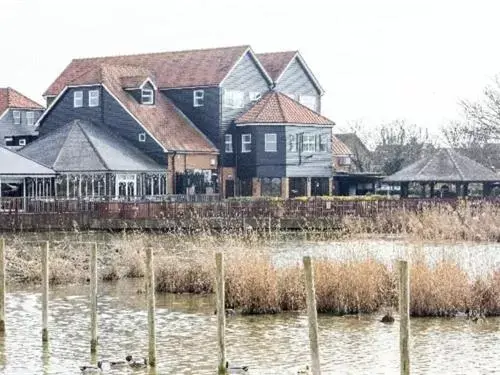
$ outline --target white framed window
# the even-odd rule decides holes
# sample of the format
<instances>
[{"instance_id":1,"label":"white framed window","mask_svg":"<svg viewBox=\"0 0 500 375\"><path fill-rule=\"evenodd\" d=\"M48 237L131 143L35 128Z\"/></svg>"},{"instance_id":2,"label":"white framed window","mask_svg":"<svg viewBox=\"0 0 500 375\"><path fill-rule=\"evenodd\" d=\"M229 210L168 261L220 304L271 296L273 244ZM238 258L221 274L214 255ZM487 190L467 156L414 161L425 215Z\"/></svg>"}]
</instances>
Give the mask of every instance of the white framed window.
<instances>
[{"instance_id":1,"label":"white framed window","mask_svg":"<svg viewBox=\"0 0 500 375\"><path fill-rule=\"evenodd\" d=\"M74 93L73 104L74 108L78 108L83 106L83 91L75 91Z\"/></svg>"},{"instance_id":2,"label":"white framed window","mask_svg":"<svg viewBox=\"0 0 500 375\"><path fill-rule=\"evenodd\" d=\"M89 107L95 107L99 106L99 90L90 90L89 93Z\"/></svg>"},{"instance_id":3,"label":"white framed window","mask_svg":"<svg viewBox=\"0 0 500 375\"><path fill-rule=\"evenodd\" d=\"M26 139L22 138L20 139L19 140L19 146L25 146L26 144Z\"/></svg>"},{"instance_id":4,"label":"white framed window","mask_svg":"<svg viewBox=\"0 0 500 375\"><path fill-rule=\"evenodd\" d=\"M316 97L311 95L300 95L299 102L310 109L314 111L316 111L317 110L317 106Z\"/></svg>"},{"instance_id":5,"label":"white framed window","mask_svg":"<svg viewBox=\"0 0 500 375\"><path fill-rule=\"evenodd\" d=\"M241 151L243 153L247 153L251 152L251 134L242 134L242 139L241 137L242 142Z\"/></svg>"},{"instance_id":6,"label":"white framed window","mask_svg":"<svg viewBox=\"0 0 500 375\"><path fill-rule=\"evenodd\" d=\"M27 112L26 113L26 117L27 125L34 125L34 112L30 111L29 111Z\"/></svg>"},{"instance_id":7,"label":"white framed window","mask_svg":"<svg viewBox=\"0 0 500 375\"><path fill-rule=\"evenodd\" d=\"M303 135L302 150L304 152L314 152L315 150L315 135L309 135L305 134L307 135Z\"/></svg>"},{"instance_id":8,"label":"white framed window","mask_svg":"<svg viewBox=\"0 0 500 375\"><path fill-rule=\"evenodd\" d=\"M200 107L204 106L204 90L194 90L193 93L193 106L196 107Z\"/></svg>"},{"instance_id":9,"label":"white framed window","mask_svg":"<svg viewBox=\"0 0 500 375\"><path fill-rule=\"evenodd\" d=\"M146 142L146 133L139 133L139 142Z\"/></svg>"},{"instance_id":10,"label":"white framed window","mask_svg":"<svg viewBox=\"0 0 500 375\"><path fill-rule=\"evenodd\" d=\"M21 112L16 110L13 111L13 116L14 124L18 125L21 124Z\"/></svg>"},{"instance_id":11,"label":"white framed window","mask_svg":"<svg viewBox=\"0 0 500 375\"><path fill-rule=\"evenodd\" d=\"M233 152L232 135L230 134L226 134L225 137L225 152L227 153L231 153Z\"/></svg>"},{"instance_id":12,"label":"white framed window","mask_svg":"<svg viewBox=\"0 0 500 375\"><path fill-rule=\"evenodd\" d=\"M290 152L296 152L297 150L297 142L296 135L294 134L290 134L289 136L288 134L287 145L287 150Z\"/></svg>"},{"instance_id":13,"label":"white framed window","mask_svg":"<svg viewBox=\"0 0 500 375\"><path fill-rule=\"evenodd\" d=\"M261 97L261 93L259 92L249 92L249 97L250 101L258 101Z\"/></svg>"},{"instance_id":14,"label":"white framed window","mask_svg":"<svg viewBox=\"0 0 500 375\"><path fill-rule=\"evenodd\" d=\"M328 135L324 134L320 134L322 135L319 135L319 151L321 152L325 152L329 151L328 142L329 138Z\"/></svg>"},{"instance_id":15,"label":"white framed window","mask_svg":"<svg viewBox=\"0 0 500 375\"><path fill-rule=\"evenodd\" d=\"M265 136L265 152L277 152L277 134L275 133L266 133Z\"/></svg>"},{"instance_id":16,"label":"white framed window","mask_svg":"<svg viewBox=\"0 0 500 375\"><path fill-rule=\"evenodd\" d=\"M146 105L150 105L154 104L154 94L153 90L149 89L142 89L141 92L141 103Z\"/></svg>"},{"instance_id":17,"label":"white framed window","mask_svg":"<svg viewBox=\"0 0 500 375\"><path fill-rule=\"evenodd\" d=\"M342 156L344 157L340 157L336 160L338 160L338 164L343 166L350 165L351 163L351 158L348 156Z\"/></svg>"},{"instance_id":18,"label":"white framed window","mask_svg":"<svg viewBox=\"0 0 500 375\"><path fill-rule=\"evenodd\" d=\"M224 93L224 107L231 108L243 108L244 104L244 92L240 91L232 90L225 90Z\"/></svg>"}]
</instances>

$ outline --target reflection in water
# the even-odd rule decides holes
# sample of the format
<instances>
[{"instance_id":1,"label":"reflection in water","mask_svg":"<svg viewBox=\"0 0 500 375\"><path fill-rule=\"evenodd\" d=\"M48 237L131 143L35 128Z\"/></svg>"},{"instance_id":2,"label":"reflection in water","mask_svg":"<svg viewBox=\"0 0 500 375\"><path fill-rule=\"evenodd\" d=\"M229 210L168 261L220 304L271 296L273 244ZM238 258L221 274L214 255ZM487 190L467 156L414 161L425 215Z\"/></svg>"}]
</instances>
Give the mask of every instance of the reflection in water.
<instances>
[{"instance_id":1,"label":"reflection in water","mask_svg":"<svg viewBox=\"0 0 500 375\"><path fill-rule=\"evenodd\" d=\"M78 366L96 362L97 357L90 357L90 335L88 293L87 286L72 286L53 289L50 295L50 346L43 346L39 334L41 325L40 294L32 291L11 292L7 296L7 333L5 339L0 339L0 373L12 375L29 374L79 374ZM214 375L217 360L216 347L216 322L213 299L209 296L157 295L157 333L158 369L133 370L128 368L112 369L105 373L151 375L176 374ZM413 374L444 373L495 373L500 366L500 319L489 318L485 324L474 324L458 319L412 319L411 361ZM227 319L227 358L231 362L250 366L249 374L293 374L309 362L307 319L303 314L288 313L271 316L235 316ZM343 317L319 315L321 360L324 374L395 374L399 373L398 324L386 325L379 323L377 316ZM121 281L115 284L104 284L100 286L98 309L99 317L99 359L122 360L126 355L147 356L147 316L145 295L136 293L143 282Z\"/></svg>"}]
</instances>

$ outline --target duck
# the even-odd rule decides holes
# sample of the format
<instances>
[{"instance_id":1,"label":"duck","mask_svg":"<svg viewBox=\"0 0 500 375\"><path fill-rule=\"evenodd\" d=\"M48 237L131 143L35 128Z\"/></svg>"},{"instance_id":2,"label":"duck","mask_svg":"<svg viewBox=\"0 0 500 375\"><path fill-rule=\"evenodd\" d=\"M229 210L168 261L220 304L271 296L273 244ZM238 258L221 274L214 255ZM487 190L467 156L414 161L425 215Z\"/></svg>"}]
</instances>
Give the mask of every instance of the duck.
<instances>
[{"instance_id":1,"label":"duck","mask_svg":"<svg viewBox=\"0 0 500 375\"><path fill-rule=\"evenodd\" d=\"M133 356L131 355L127 355L125 359L127 364L131 367L136 368L143 368L147 367L147 359L143 357L139 358L133 358Z\"/></svg>"},{"instance_id":2,"label":"duck","mask_svg":"<svg viewBox=\"0 0 500 375\"><path fill-rule=\"evenodd\" d=\"M115 361L108 361L109 367L113 368L122 367L128 365L128 362L125 360L119 360Z\"/></svg>"},{"instance_id":3,"label":"duck","mask_svg":"<svg viewBox=\"0 0 500 375\"><path fill-rule=\"evenodd\" d=\"M226 361L226 369L227 369L229 374L244 374L248 372L249 367L247 366L239 366L229 365L229 363L230 362Z\"/></svg>"},{"instance_id":4,"label":"duck","mask_svg":"<svg viewBox=\"0 0 500 375\"><path fill-rule=\"evenodd\" d=\"M299 369L297 373L297 375L309 375L311 374L310 369L308 365L306 365L303 369Z\"/></svg>"},{"instance_id":5,"label":"duck","mask_svg":"<svg viewBox=\"0 0 500 375\"><path fill-rule=\"evenodd\" d=\"M93 365L86 365L80 366L80 370L82 373L83 374L87 374L98 373L102 372L102 368L103 364L102 361L98 361L97 364L97 366Z\"/></svg>"},{"instance_id":6,"label":"duck","mask_svg":"<svg viewBox=\"0 0 500 375\"><path fill-rule=\"evenodd\" d=\"M381 320L382 323L393 323L395 319L394 318L391 314L387 314L383 316Z\"/></svg>"}]
</instances>

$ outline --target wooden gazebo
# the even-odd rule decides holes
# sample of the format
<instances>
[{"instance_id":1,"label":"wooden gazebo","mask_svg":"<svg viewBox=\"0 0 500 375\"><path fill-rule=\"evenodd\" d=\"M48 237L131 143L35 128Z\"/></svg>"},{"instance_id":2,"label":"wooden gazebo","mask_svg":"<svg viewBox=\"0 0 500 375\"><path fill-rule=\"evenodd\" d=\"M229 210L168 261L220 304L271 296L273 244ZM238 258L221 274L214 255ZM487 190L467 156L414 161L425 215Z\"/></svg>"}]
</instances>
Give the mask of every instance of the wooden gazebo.
<instances>
[{"instance_id":1,"label":"wooden gazebo","mask_svg":"<svg viewBox=\"0 0 500 375\"><path fill-rule=\"evenodd\" d=\"M401 185L401 197L408 197L409 183L419 183L422 188L421 193L422 197L427 195L427 185L429 188L429 195L432 197L436 196L435 188L437 184L448 187L451 184L455 185L456 195L469 196L469 184L474 183L481 183L483 186L483 196L489 196L493 185L500 181L500 176L489 169L469 158L458 153L452 149L444 148L438 150L432 155L422 159L385 178L383 182L394 185Z\"/></svg>"}]
</instances>

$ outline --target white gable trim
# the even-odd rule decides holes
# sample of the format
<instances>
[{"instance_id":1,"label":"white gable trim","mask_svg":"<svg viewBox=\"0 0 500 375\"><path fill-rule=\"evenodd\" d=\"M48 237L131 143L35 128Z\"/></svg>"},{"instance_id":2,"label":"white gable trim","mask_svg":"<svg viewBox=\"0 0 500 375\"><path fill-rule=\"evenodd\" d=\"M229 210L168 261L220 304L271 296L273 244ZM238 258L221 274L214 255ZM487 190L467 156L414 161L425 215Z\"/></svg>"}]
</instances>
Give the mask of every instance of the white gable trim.
<instances>
[{"instance_id":1,"label":"white gable trim","mask_svg":"<svg viewBox=\"0 0 500 375\"><path fill-rule=\"evenodd\" d=\"M319 92L321 96L325 93L324 89L322 87L319 83L319 82L314 75L299 52L297 51L295 55L293 57L288 63L277 78L276 81L277 82L281 79L284 74L288 69L293 62L297 59L304 69L306 73L309 77Z\"/></svg>"},{"instance_id":2,"label":"white gable trim","mask_svg":"<svg viewBox=\"0 0 500 375\"><path fill-rule=\"evenodd\" d=\"M242 54L226 75L219 84L219 88L220 86L221 88L225 81L233 72L246 55L247 55L248 52L252 58L265 78L271 86L274 82L258 59L256 55L251 48L252 47L248 47Z\"/></svg>"},{"instance_id":3,"label":"white gable trim","mask_svg":"<svg viewBox=\"0 0 500 375\"><path fill-rule=\"evenodd\" d=\"M8 107L0 116L0 120L7 114L10 109Z\"/></svg>"},{"instance_id":4,"label":"white gable trim","mask_svg":"<svg viewBox=\"0 0 500 375\"><path fill-rule=\"evenodd\" d=\"M143 83L139 86L139 89L141 89L141 91L146 84L148 82L152 85L155 91L159 90L158 89L158 88L150 77L149 77L145 79Z\"/></svg>"},{"instance_id":5,"label":"white gable trim","mask_svg":"<svg viewBox=\"0 0 500 375\"><path fill-rule=\"evenodd\" d=\"M151 138L162 148L164 152L168 152L168 150L164 147L162 143L157 140L151 133L142 123L135 115L131 113L125 105L107 88L106 85L102 84L102 86L110 96L114 98L127 113L136 121Z\"/></svg>"}]
</instances>

